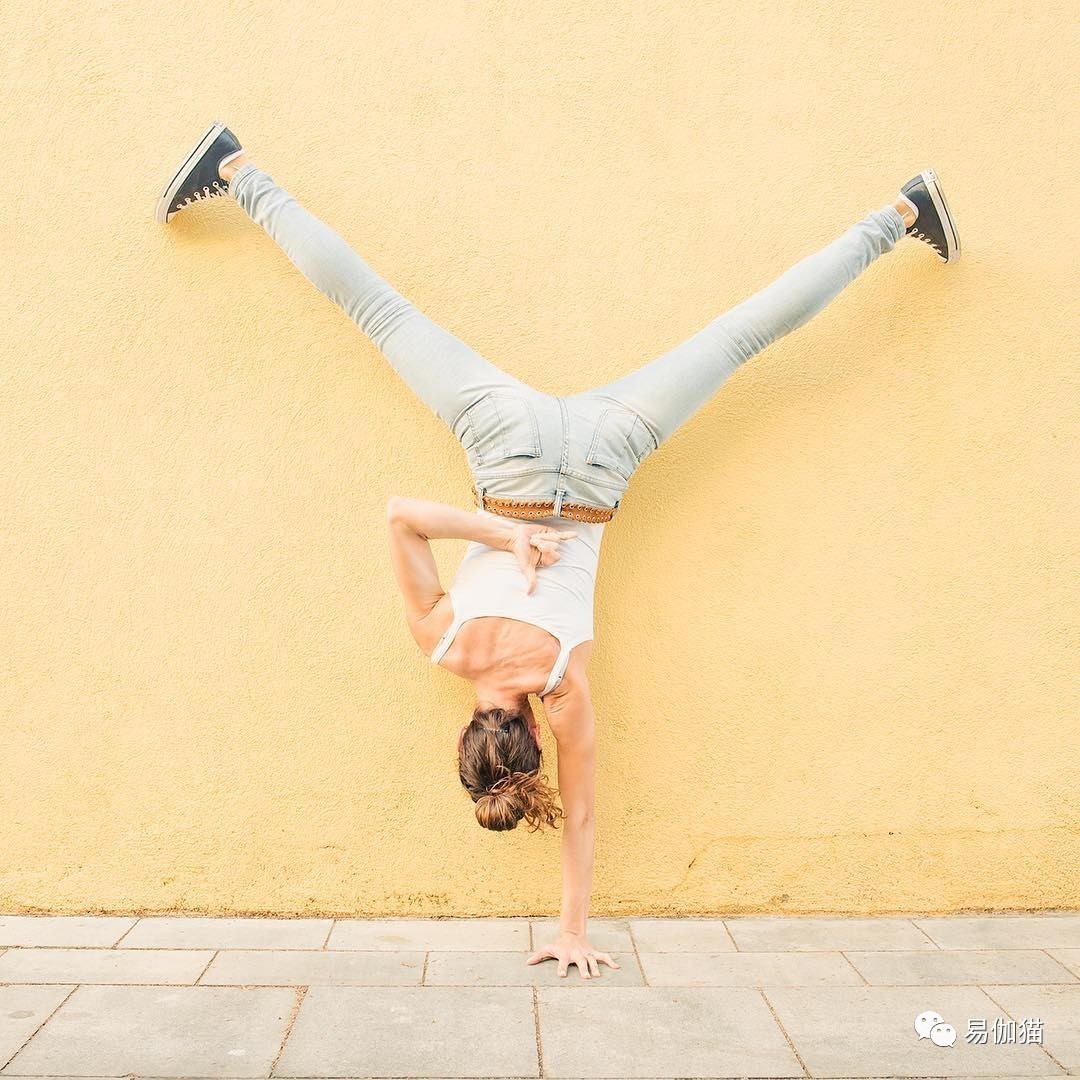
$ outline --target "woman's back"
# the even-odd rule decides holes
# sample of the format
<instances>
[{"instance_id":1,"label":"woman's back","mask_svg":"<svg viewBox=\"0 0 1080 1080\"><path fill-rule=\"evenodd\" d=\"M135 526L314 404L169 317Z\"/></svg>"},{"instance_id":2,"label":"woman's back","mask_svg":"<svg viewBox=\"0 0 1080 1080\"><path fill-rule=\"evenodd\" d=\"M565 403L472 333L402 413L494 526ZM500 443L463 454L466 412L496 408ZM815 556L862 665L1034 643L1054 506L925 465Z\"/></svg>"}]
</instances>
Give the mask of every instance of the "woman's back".
<instances>
[{"instance_id":1,"label":"woman's back","mask_svg":"<svg viewBox=\"0 0 1080 1080\"><path fill-rule=\"evenodd\" d=\"M498 616L538 626L558 639L561 648L541 696L554 688L562 678L572 649L579 643L593 639L594 586L605 523L585 523L553 517L538 520L536 524L572 531L577 534L560 545L558 562L538 568L534 591L528 594L526 581L514 553L471 541L448 591L454 618L431 654L432 661L438 663L451 645L461 624L472 618ZM495 516L480 508L475 512Z\"/></svg>"}]
</instances>

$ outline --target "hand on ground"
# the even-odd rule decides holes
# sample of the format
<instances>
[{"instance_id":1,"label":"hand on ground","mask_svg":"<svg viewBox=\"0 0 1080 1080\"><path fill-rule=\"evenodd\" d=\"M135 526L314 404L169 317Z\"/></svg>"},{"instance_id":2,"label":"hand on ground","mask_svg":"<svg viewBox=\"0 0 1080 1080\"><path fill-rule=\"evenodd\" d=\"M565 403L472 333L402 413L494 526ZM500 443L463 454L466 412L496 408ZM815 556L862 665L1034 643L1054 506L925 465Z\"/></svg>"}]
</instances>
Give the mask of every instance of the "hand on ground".
<instances>
[{"instance_id":1,"label":"hand on ground","mask_svg":"<svg viewBox=\"0 0 1080 1080\"><path fill-rule=\"evenodd\" d=\"M530 966L548 959L558 960L558 976L562 978L566 977L569 964L576 965L582 978L587 979L600 976L599 964L605 964L617 970L622 966L615 962L609 954L595 950L589 943L586 936L561 931L552 944L538 950L526 961Z\"/></svg>"}]
</instances>

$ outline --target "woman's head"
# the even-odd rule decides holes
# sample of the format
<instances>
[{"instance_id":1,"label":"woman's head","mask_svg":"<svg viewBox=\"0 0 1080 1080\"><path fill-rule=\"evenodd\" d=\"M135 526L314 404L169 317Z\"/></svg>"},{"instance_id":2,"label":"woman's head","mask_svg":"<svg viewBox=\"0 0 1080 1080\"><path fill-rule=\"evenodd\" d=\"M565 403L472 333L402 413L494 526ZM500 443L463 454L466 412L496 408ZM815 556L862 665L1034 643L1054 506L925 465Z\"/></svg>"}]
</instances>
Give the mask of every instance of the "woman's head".
<instances>
[{"instance_id":1,"label":"woman's head","mask_svg":"<svg viewBox=\"0 0 1080 1080\"><path fill-rule=\"evenodd\" d=\"M553 826L561 813L555 801L555 794L540 771L541 755L537 732L525 712L531 712L526 705L526 711L498 708L476 709L468 725L463 729L459 743L459 774L462 785L474 801L477 820L483 827L498 831L513 829L523 818L534 832L544 825Z\"/></svg>"}]
</instances>

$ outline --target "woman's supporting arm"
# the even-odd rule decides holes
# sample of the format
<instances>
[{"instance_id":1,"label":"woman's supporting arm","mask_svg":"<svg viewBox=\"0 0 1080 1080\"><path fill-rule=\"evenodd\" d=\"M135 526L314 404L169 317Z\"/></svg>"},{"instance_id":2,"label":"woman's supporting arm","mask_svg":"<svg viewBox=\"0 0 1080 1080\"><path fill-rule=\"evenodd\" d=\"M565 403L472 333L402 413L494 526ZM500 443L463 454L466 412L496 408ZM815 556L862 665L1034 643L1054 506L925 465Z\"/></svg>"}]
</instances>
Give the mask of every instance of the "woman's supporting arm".
<instances>
[{"instance_id":1,"label":"woman's supporting arm","mask_svg":"<svg viewBox=\"0 0 1080 1080\"><path fill-rule=\"evenodd\" d=\"M595 831L594 801L595 797L595 719L586 681L582 675L564 696L555 699L547 713L558 744L558 787L565 817L561 851L561 863L563 880L559 930L585 938L593 872Z\"/></svg>"},{"instance_id":2,"label":"woman's supporting arm","mask_svg":"<svg viewBox=\"0 0 1080 1080\"><path fill-rule=\"evenodd\" d=\"M559 977L565 977L568 964L576 964L583 979L599 975L599 963L619 967L608 954L593 949L587 938L587 922L593 872L595 828L594 804L595 782L595 720L588 683L584 670L568 671L560 687L544 699L545 711L558 745L558 785L565 818L561 849L562 895L558 934L553 944L539 950L527 961L531 964L550 957L559 960Z\"/></svg>"}]
</instances>

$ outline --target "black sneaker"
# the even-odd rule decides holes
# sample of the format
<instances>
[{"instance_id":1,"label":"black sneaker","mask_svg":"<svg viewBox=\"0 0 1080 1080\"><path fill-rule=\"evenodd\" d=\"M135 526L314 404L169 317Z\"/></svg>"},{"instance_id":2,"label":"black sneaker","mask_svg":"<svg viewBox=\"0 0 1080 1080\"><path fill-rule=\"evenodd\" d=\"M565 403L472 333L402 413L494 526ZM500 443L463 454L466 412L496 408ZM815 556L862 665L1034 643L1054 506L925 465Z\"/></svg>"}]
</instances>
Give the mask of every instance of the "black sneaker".
<instances>
[{"instance_id":1,"label":"black sneaker","mask_svg":"<svg viewBox=\"0 0 1080 1080\"><path fill-rule=\"evenodd\" d=\"M928 168L902 186L900 194L910 203L917 213L916 221L904 232L930 245L945 263L957 261L961 252L958 233L936 173Z\"/></svg>"},{"instance_id":2,"label":"black sneaker","mask_svg":"<svg viewBox=\"0 0 1080 1080\"><path fill-rule=\"evenodd\" d=\"M155 209L155 218L158 223L166 223L180 210L198 201L228 193L228 184L220 176L218 170L221 163L239 155L242 149L236 137L223 123L214 122L186 157L160 196Z\"/></svg>"}]
</instances>

